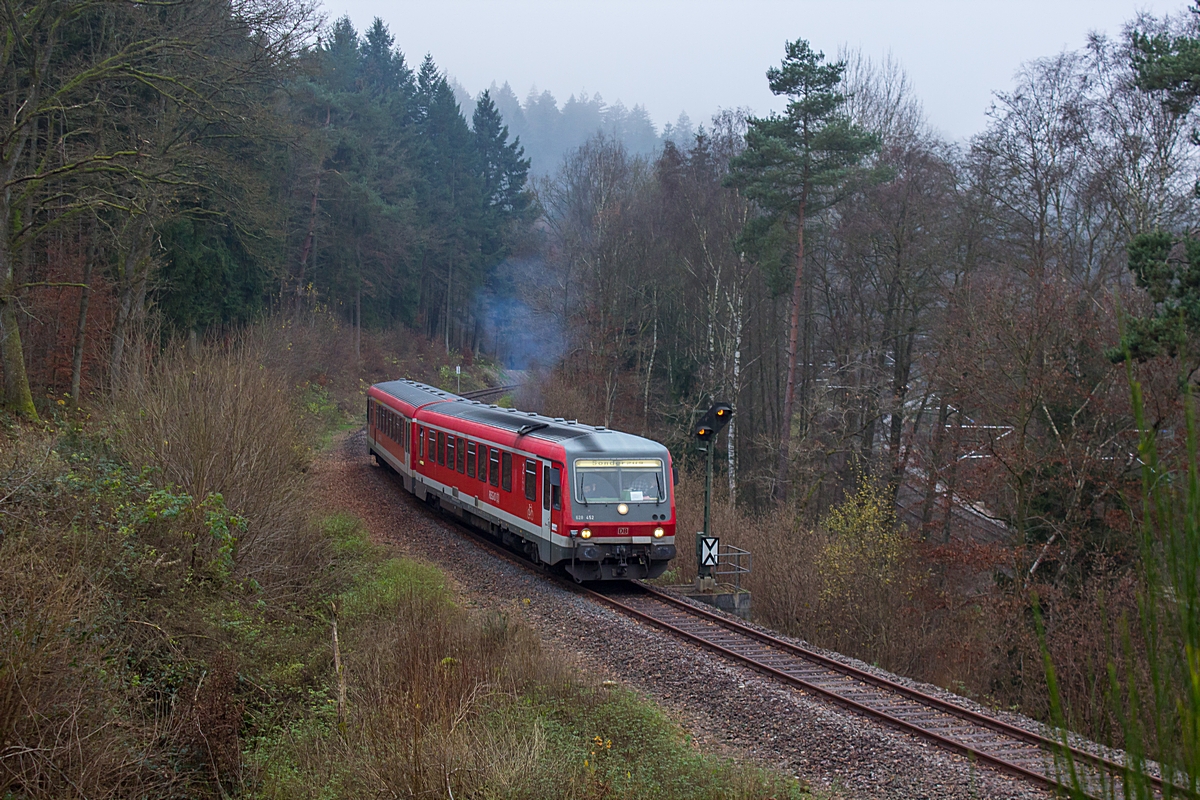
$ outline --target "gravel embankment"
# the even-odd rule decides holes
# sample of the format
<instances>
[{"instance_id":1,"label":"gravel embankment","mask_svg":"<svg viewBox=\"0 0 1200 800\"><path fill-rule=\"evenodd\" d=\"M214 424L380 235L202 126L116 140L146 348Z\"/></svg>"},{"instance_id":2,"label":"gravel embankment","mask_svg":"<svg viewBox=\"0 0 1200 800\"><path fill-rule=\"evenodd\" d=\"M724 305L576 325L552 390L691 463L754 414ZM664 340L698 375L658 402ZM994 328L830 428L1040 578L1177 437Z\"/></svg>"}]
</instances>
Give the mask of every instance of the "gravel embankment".
<instances>
[{"instance_id":1,"label":"gravel embankment","mask_svg":"<svg viewBox=\"0 0 1200 800\"><path fill-rule=\"evenodd\" d=\"M399 478L371 464L362 430L341 438L314 466L314 482L330 509L342 509L363 519L374 540L394 546L399 554L432 562L444 569L460 593L474 605L518 610L549 646L568 654L580 667L631 687L651 698L683 725L705 750L762 764L791 774L843 798L1048 798L1048 793L939 749L928 743L783 686L580 597L490 553L463 536L452 522L438 518L401 489Z\"/></svg>"}]
</instances>

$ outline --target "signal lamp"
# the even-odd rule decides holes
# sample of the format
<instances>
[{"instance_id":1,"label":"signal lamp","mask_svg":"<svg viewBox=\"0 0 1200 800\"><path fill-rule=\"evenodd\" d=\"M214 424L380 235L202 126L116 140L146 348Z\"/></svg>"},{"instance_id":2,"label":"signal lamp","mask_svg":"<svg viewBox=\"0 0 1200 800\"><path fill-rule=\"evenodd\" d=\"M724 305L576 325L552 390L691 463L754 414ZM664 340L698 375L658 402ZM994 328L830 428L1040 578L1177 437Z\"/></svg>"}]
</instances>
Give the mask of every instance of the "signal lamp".
<instances>
[{"instance_id":1,"label":"signal lamp","mask_svg":"<svg viewBox=\"0 0 1200 800\"><path fill-rule=\"evenodd\" d=\"M733 409L730 404L723 402L718 402L713 404L703 417L693 429L693 434L702 441L707 441L711 439L725 427L731 419L733 414Z\"/></svg>"},{"instance_id":2,"label":"signal lamp","mask_svg":"<svg viewBox=\"0 0 1200 800\"><path fill-rule=\"evenodd\" d=\"M664 536L665 532L663 528L660 526L654 529L653 534L654 538L661 538Z\"/></svg>"},{"instance_id":3,"label":"signal lamp","mask_svg":"<svg viewBox=\"0 0 1200 800\"><path fill-rule=\"evenodd\" d=\"M584 539L590 539L592 535L592 531L588 528L583 528L580 533L581 537Z\"/></svg>"},{"instance_id":4,"label":"signal lamp","mask_svg":"<svg viewBox=\"0 0 1200 800\"><path fill-rule=\"evenodd\" d=\"M624 515L628 513L628 507L625 503L621 503L617 505L617 510L619 514Z\"/></svg>"}]
</instances>

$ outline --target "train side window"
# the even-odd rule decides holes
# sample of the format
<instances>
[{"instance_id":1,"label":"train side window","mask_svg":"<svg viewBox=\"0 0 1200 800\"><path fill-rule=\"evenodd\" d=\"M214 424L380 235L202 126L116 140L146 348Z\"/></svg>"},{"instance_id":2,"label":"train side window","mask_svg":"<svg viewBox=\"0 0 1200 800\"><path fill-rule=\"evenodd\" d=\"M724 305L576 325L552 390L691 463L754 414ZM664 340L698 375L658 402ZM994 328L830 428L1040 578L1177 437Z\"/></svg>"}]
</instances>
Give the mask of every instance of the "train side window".
<instances>
[{"instance_id":1,"label":"train side window","mask_svg":"<svg viewBox=\"0 0 1200 800\"><path fill-rule=\"evenodd\" d=\"M437 434L437 462L443 465L445 464L446 456L446 441L445 433L440 430Z\"/></svg>"},{"instance_id":2,"label":"train side window","mask_svg":"<svg viewBox=\"0 0 1200 800\"><path fill-rule=\"evenodd\" d=\"M536 485L537 475L537 462L531 459L525 459L524 464L524 494L526 499L530 501L535 501L537 497Z\"/></svg>"},{"instance_id":3,"label":"train side window","mask_svg":"<svg viewBox=\"0 0 1200 800\"><path fill-rule=\"evenodd\" d=\"M373 399L368 398L366 406L366 417L368 426L370 426L372 419Z\"/></svg>"},{"instance_id":4,"label":"train side window","mask_svg":"<svg viewBox=\"0 0 1200 800\"><path fill-rule=\"evenodd\" d=\"M400 420L401 424L401 432L402 448L407 451L409 448L409 441L410 421L407 417L401 416Z\"/></svg>"},{"instance_id":5,"label":"train side window","mask_svg":"<svg viewBox=\"0 0 1200 800\"><path fill-rule=\"evenodd\" d=\"M419 447L419 458L423 461L425 457L425 440L422 427L418 425L417 432Z\"/></svg>"},{"instance_id":6,"label":"train side window","mask_svg":"<svg viewBox=\"0 0 1200 800\"><path fill-rule=\"evenodd\" d=\"M478 472L477 476L480 481L487 483L487 470L488 446L480 444L478 452Z\"/></svg>"},{"instance_id":7,"label":"train side window","mask_svg":"<svg viewBox=\"0 0 1200 800\"><path fill-rule=\"evenodd\" d=\"M457 445L456 468L459 473L465 473L465 440L460 436L457 440Z\"/></svg>"},{"instance_id":8,"label":"train side window","mask_svg":"<svg viewBox=\"0 0 1200 800\"><path fill-rule=\"evenodd\" d=\"M551 505L554 510L561 510L561 473L559 467L553 467L551 473Z\"/></svg>"},{"instance_id":9,"label":"train side window","mask_svg":"<svg viewBox=\"0 0 1200 800\"><path fill-rule=\"evenodd\" d=\"M546 465L543 469L543 507L546 511L550 509L550 467Z\"/></svg>"},{"instance_id":10,"label":"train side window","mask_svg":"<svg viewBox=\"0 0 1200 800\"><path fill-rule=\"evenodd\" d=\"M426 429L427 433L427 453L429 461L434 462L436 461L436 447L437 441L436 436L436 432L430 429Z\"/></svg>"},{"instance_id":11,"label":"train side window","mask_svg":"<svg viewBox=\"0 0 1200 800\"><path fill-rule=\"evenodd\" d=\"M468 442L466 450L467 455L466 474L469 477L474 478L476 474L477 445L473 442Z\"/></svg>"},{"instance_id":12,"label":"train side window","mask_svg":"<svg viewBox=\"0 0 1200 800\"><path fill-rule=\"evenodd\" d=\"M500 470L500 451L494 448L489 448L490 452L489 457L489 483L493 486L499 486Z\"/></svg>"},{"instance_id":13,"label":"train side window","mask_svg":"<svg viewBox=\"0 0 1200 800\"><path fill-rule=\"evenodd\" d=\"M506 491L512 491L512 454L508 452L502 452L502 473L501 488Z\"/></svg>"},{"instance_id":14,"label":"train side window","mask_svg":"<svg viewBox=\"0 0 1200 800\"><path fill-rule=\"evenodd\" d=\"M446 452L447 463L452 471L455 467L456 449L456 440L454 436L447 437Z\"/></svg>"}]
</instances>

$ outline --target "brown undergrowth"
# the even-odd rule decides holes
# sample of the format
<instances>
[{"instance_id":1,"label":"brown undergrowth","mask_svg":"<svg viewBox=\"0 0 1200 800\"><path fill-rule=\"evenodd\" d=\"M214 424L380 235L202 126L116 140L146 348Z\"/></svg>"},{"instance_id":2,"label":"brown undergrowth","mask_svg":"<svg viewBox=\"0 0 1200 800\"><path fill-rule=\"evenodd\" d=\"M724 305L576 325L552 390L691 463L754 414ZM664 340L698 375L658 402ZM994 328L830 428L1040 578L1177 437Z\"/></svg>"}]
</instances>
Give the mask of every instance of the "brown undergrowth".
<instances>
[{"instance_id":1,"label":"brown undergrowth","mask_svg":"<svg viewBox=\"0 0 1200 800\"><path fill-rule=\"evenodd\" d=\"M888 506L883 492L862 486L812 526L797 509L779 508L757 514L729 503L724 492L715 491L712 514L714 535L753 554L753 570L741 583L753 593L754 618L776 629L916 679L933 683L993 706L1018 710L1048 722L1051 712L1042 655L1047 652L1055 663L1060 690L1074 729L1102 741L1119 743L1119 727L1104 699L1106 652L1121 636L1117 619L1137 617L1135 585L1129 577L1093 575L1088 593L1014 580L1014 554L1000 546L930 545L902 531L882 510ZM684 472L677 488L679 557L669 580L688 583L695 578L694 532L703 526L703 479ZM1038 593L1046 629L1044 649L1037 636L1031 598Z\"/></svg>"},{"instance_id":2,"label":"brown undergrowth","mask_svg":"<svg viewBox=\"0 0 1200 800\"><path fill-rule=\"evenodd\" d=\"M501 614L474 613L458 606L438 570L398 559L367 543L356 520L313 509L305 473L320 435L349 422L369 377L344 366L346 331L324 340L314 327L302 335L260 331L189 353L185 346L141 350L105 407L72 413L61 405L51 429L7 425L0 440L0 796L21 798L474 796L479 797L782 797L802 794L795 781L704 756L690 747L680 729L633 694L581 681L541 648L531 630ZM385 377L421 376L423 347L412 345L413 366L394 356ZM334 622L343 672L335 672Z\"/></svg>"}]
</instances>

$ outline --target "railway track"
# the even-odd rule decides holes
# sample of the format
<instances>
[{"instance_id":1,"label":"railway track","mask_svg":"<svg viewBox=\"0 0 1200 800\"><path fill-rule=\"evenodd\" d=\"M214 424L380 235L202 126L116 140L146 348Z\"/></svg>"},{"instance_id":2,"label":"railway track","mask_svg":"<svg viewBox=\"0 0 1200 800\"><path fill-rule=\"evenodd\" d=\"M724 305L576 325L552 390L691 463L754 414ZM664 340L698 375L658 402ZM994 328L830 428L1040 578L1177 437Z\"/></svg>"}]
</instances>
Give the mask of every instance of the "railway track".
<instances>
[{"instance_id":1,"label":"railway track","mask_svg":"<svg viewBox=\"0 0 1200 800\"><path fill-rule=\"evenodd\" d=\"M580 585L518 555L462 522L455 521L461 530L485 548L526 569L533 570L575 592L774 679L931 742L937 746L1054 791L1070 791L1079 785L1090 798L1122 797L1124 765L1075 746L1069 746L1071 765L1063 757L1063 742L976 711L859 668L696 605L656 587L639 582L606 586L604 591ZM1154 776L1149 780L1161 797L1164 783Z\"/></svg>"},{"instance_id":2,"label":"railway track","mask_svg":"<svg viewBox=\"0 0 1200 800\"><path fill-rule=\"evenodd\" d=\"M1069 790L1078 783L1089 797L1123 797L1121 782L1124 766L1073 746L1069 748L1076 778L1068 773L1061 742L855 667L714 612L710 612L655 587L638 583L620 595L578 586L578 590L609 606L783 682L920 737L959 754L1053 790ZM1154 787L1161 792L1162 782L1153 778Z\"/></svg>"},{"instance_id":3,"label":"railway track","mask_svg":"<svg viewBox=\"0 0 1200 800\"><path fill-rule=\"evenodd\" d=\"M459 396L468 399L480 400L490 397L505 394L523 385L515 382L515 384L506 385L467 392L463 392Z\"/></svg>"}]
</instances>

